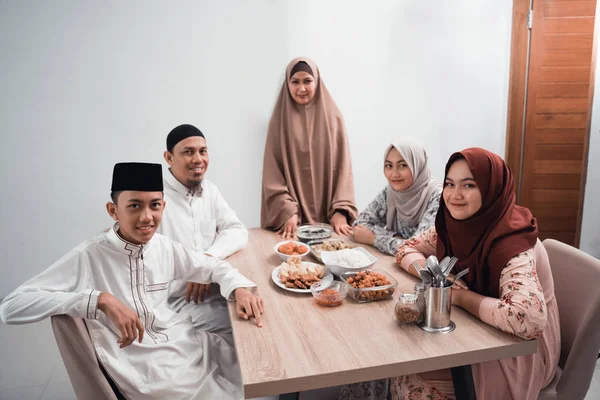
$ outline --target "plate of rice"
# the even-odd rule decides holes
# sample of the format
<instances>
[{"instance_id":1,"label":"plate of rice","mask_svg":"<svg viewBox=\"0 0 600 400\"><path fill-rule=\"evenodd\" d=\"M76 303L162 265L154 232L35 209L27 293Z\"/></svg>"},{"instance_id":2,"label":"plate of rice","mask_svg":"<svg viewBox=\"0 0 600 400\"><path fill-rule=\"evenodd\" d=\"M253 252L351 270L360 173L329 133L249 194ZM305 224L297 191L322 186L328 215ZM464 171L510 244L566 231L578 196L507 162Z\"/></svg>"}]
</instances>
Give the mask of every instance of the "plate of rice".
<instances>
[{"instance_id":1,"label":"plate of rice","mask_svg":"<svg viewBox=\"0 0 600 400\"><path fill-rule=\"evenodd\" d=\"M321 258L323 262L331 272L338 276L345 272L355 272L367 269L377 262L377 258L371 254L365 249L361 247L355 247L357 248L346 249L335 251L321 251Z\"/></svg>"},{"instance_id":2,"label":"plate of rice","mask_svg":"<svg viewBox=\"0 0 600 400\"><path fill-rule=\"evenodd\" d=\"M329 239L325 240L316 240L310 241L306 244L310 247L312 255L321 263L323 263L321 256L321 252L335 252L341 250L354 248L358 247L357 244L339 239Z\"/></svg>"}]
</instances>

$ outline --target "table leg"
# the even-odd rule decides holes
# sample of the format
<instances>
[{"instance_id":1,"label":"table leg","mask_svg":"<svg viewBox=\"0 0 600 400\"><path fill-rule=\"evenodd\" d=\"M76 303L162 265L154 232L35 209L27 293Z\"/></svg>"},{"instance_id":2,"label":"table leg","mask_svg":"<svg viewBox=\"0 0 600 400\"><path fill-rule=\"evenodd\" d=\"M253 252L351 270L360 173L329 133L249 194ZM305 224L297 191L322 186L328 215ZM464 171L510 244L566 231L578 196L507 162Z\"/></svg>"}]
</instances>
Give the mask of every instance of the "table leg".
<instances>
[{"instance_id":1,"label":"table leg","mask_svg":"<svg viewBox=\"0 0 600 400\"><path fill-rule=\"evenodd\" d=\"M280 394L279 396L279 400L299 400L300 395L298 391L294 393Z\"/></svg>"},{"instance_id":2,"label":"table leg","mask_svg":"<svg viewBox=\"0 0 600 400\"><path fill-rule=\"evenodd\" d=\"M455 367L451 369L451 371L456 398L458 400L476 400L476 395L472 373L471 365L467 365L465 366Z\"/></svg>"}]
</instances>

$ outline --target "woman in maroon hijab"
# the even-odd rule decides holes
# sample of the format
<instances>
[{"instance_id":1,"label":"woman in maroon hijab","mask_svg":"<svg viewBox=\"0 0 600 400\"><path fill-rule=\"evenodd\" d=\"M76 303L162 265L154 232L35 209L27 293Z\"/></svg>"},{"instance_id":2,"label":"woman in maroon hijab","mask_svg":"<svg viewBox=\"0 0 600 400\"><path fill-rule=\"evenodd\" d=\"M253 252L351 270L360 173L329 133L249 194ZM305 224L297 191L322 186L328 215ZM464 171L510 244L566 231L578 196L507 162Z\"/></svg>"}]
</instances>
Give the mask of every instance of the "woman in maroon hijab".
<instances>
[{"instance_id":1,"label":"woman in maroon hijab","mask_svg":"<svg viewBox=\"0 0 600 400\"><path fill-rule=\"evenodd\" d=\"M479 148L470 148L451 155L446 167L443 194L436 220L435 227L404 243L397 251L397 261L408 273L417 274L413 262L423 265L427 256L436 255L439 260L448 255L459 259L453 273L470 268L464 280L453 287L452 303L500 330L527 340L539 339L538 352L534 354L473 365L472 369L477 397L481 399L517 400L537 399L539 392L553 380L560 352L560 333L558 311L551 272L546 251L537 236L537 221L528 209L515 204L514 182L511 170L498 155ZM392 398L421 399L451 399L455 397L450 370L441 370L428 373L394 378L392 384Z\"/></svg>"}]
</instances>

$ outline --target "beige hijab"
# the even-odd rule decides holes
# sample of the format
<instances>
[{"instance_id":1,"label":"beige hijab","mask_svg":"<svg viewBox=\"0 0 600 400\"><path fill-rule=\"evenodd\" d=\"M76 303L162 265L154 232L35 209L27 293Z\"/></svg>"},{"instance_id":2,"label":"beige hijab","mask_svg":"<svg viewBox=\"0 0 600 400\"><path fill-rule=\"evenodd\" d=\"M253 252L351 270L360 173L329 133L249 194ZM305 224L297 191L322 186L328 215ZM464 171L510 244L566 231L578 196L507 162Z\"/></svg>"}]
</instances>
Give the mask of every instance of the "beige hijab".
<instances>
[{"instance_id":1,"label":"beige hijab","mask_svg":"<svg viewBox=\"0 0 600 400\"><path fill-rule=\"evenodd\" d=\"M406 162L412 174L413 181L410 187L403 191L395 191L388 184L387 207L387 225L388 229L397 232L397 220L400 219L410 226L417 226L426 208L432 193L441 184L431 180L431 173L427 163L427 155L422 145L416 139L405 137L388 146L384 154L384 162L392 148L395 148Z\"/></svg>"},{"instance_id":2,"label":"beige hijab","mask_svg":"<svg viewBox=\"0 0 600 400\"><path fill-rule=\"evenodd\" d=\"M353 178L349 148L343 118L320 77L318 68L313 61L305 57L293 59L287 66L285 81L282 87L269 124L264 157L261 211L261 227L269 229L277 230L293 215L297 213L301 223L328 222L336 211L343 211L349 218L349 224L356 218L357 212L355 202ZM298 105L290 95L288 84L291 70L300 61L306 62L312 69L316 85L315 94L311 102L306 105Z\"/></svg>"}]
</instances>

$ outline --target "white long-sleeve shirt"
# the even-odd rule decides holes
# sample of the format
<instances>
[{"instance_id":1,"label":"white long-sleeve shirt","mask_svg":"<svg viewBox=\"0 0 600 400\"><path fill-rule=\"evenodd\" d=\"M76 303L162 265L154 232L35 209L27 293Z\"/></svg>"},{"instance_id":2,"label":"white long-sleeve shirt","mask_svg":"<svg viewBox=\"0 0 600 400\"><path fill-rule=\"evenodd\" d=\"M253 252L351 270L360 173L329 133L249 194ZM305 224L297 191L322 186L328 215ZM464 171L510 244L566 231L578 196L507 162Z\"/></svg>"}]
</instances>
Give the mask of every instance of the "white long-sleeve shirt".
<instances>
[{"instance_id":1,"label":"white long-sleeve shirt","mask_svg":"<svg viewBox=\"0 0 600 400\"><path fill-rule=\"evenodd\" d=\"M0 307L0 320L10 324L19 324L35 322L54 315L63 314L86 319L91 338L100 361L129 399L243 398L239 383L239 373L232 350L222 339L193 328L189 319L170 310L167 305L168 287L174 279L203 283L218 282L224 297L230 299L234 289L256 286L226 262L191 251L164 236L157 234L145 245L135 245L124 240L117 234L118 223L111 230L81 244L41 273L23 284L5 298ZM96 308L100 292L110 293L137 313L145 329L143 342L134 341L130 346L120 349L118 343L119 331L107 317Z\"/></svg>"},{"instance_id":2,"label":"white long-sleeve shirt","mask_svg":"<svg viewBox=\"0 0 600 400\"><path fill-rule=\"evenodd\" d=\"M158 232L176 241L197 252L210 254L214 257L223 259L245 247L248 241L248 232L233 210L229 206L215 185L205 178L201 183L202 191L192 192L175 178L170 171L165 171L164 176L164 196L166 203L163 219L159 228Z\"/></svg>"}]
</instances>

